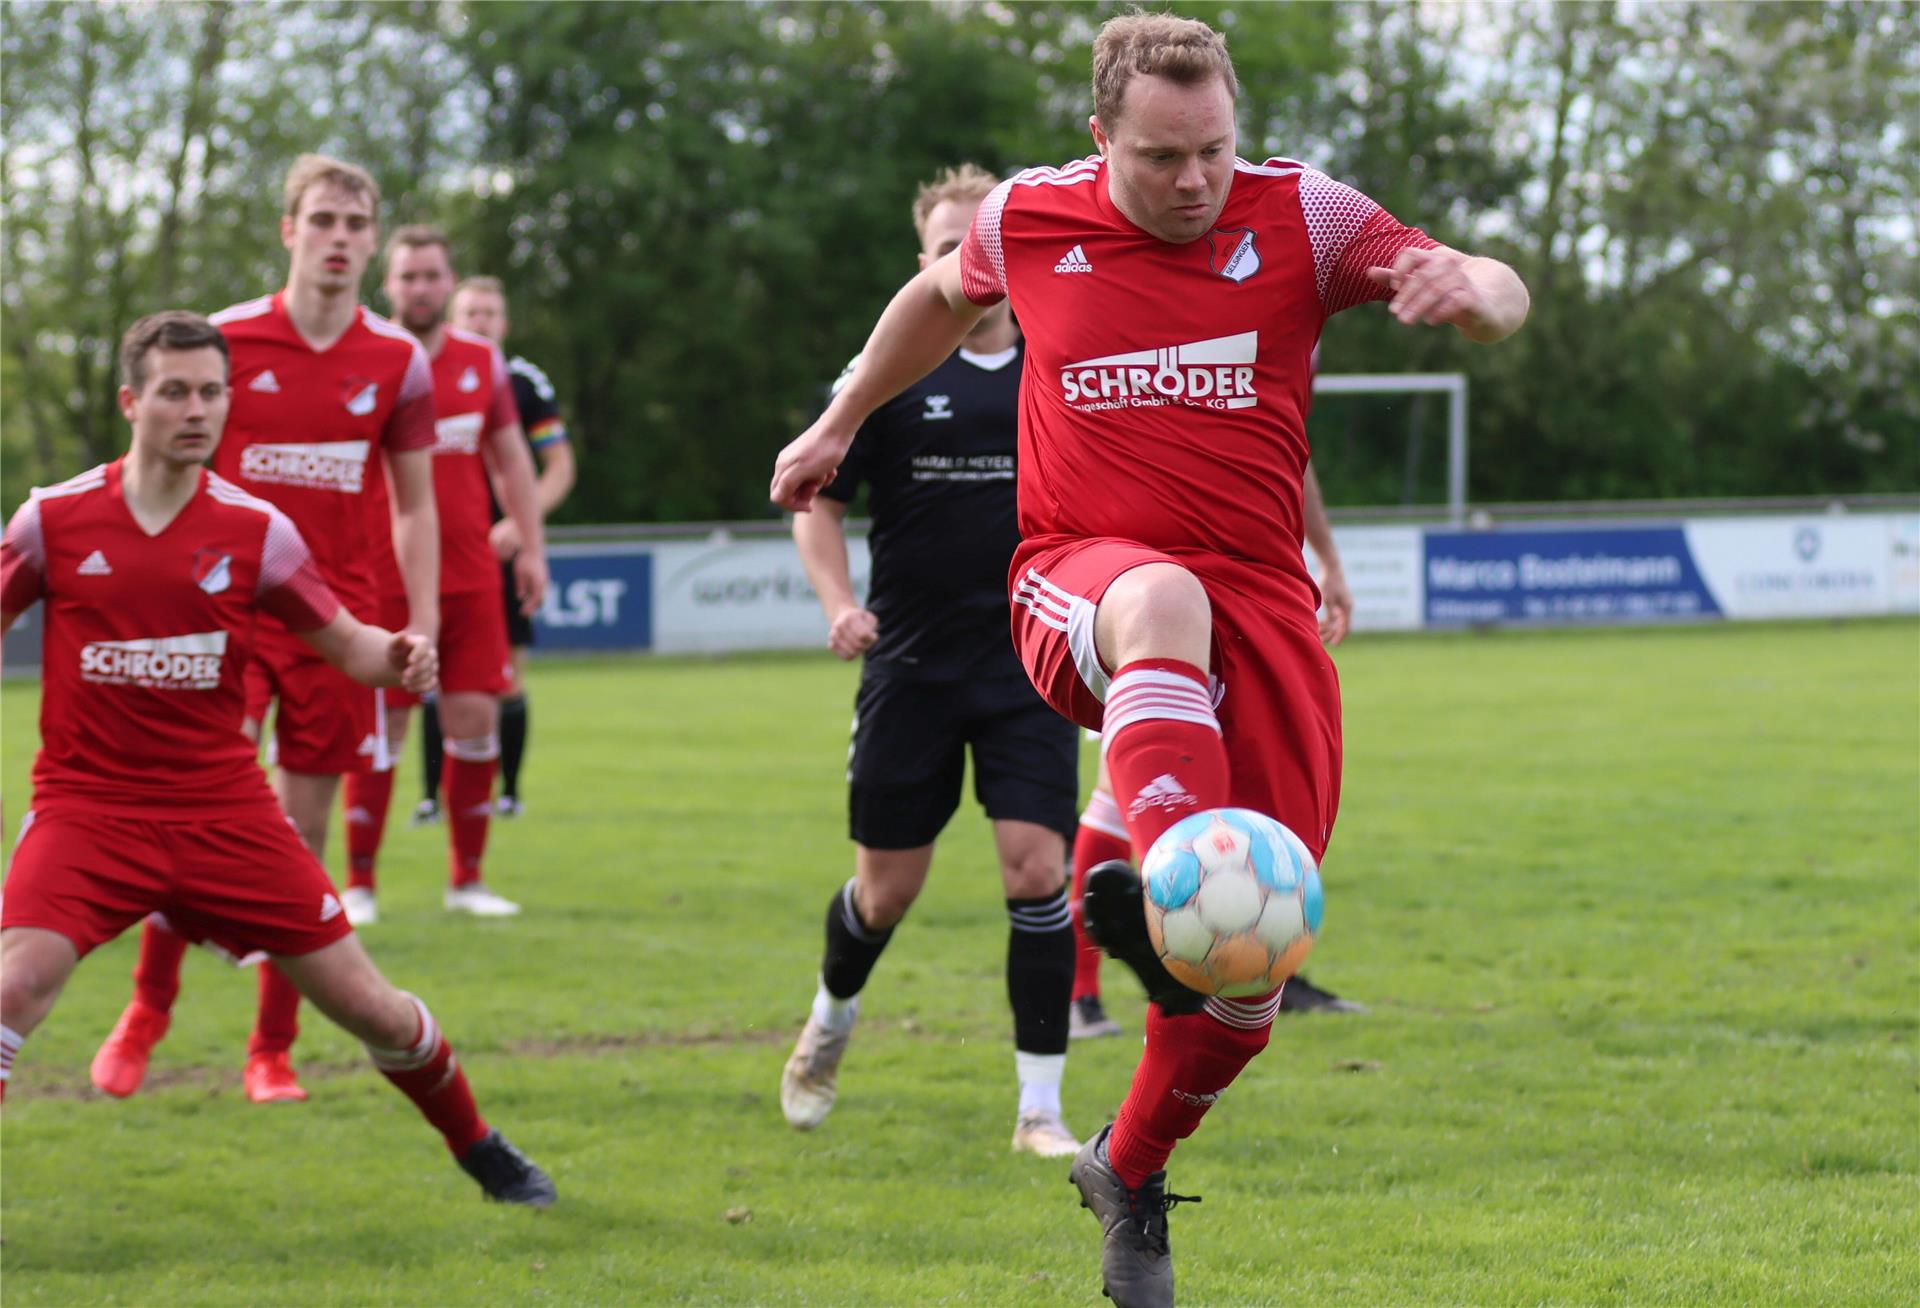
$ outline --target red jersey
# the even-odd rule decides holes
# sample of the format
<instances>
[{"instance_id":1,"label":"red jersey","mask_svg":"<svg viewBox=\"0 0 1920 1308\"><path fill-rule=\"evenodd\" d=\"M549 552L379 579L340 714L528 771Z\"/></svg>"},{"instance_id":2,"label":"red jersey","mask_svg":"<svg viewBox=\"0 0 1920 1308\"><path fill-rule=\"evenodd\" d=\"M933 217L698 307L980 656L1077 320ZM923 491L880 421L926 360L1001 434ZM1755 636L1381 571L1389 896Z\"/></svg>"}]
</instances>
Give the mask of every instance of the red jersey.
<instances>
[{"instance_id":1,"label":"red jersey","mask_svg":"<svg viewBox=\"0 0 1920 1308\"><path fill-rule=\"evenodd\" d=\"M1197 549L1276 568L1310 584L1301 554L1303 473L1309 454L1304 422L1311 391L1311 358L1326 318L1342 309L1391 294L1364 275L1367 266L1391 264L1400 250L1438 245L1421 231L1403 226L1367 197L1302 164L1276 159L1259 166L1237 159L1229 197L1213 231L1188 244L1167 243L1140 230L1112 204L1105 163L1097 155L1059 168L1030 169L1003 183L983 202L960 252L963 290L975 304L992 304L1010 295L1028 345L1019 419L1018 520L1022 536L1118 537L1159 549Z\"/></svg>"},{"instance_id":2,"label":"red jersey","mask_svg":"<svg viewBox=\"0 0 1920 1308\"><path fill-rule=\"evenodd\" d=\"M283 511L206 471L186 505L160 533L149 536L135 520L122 495L122 459L50 488L36 489L14 516L0 545L0 609L13 614L45 599L41 744L32 773L36 804L55 802L128 817L172 818L274 810L278 804L242 730L242 671L252 653L259 614L269 614L294 632L318 629L340 609L296 527Z\"/></svg>"},{"instance_id":3,"label":"red jersey","mask_svg":"<svg viewBox=\"0 0 1920 1308\"><path fill-rule=\"evenodd\" d=\"M440 594L448 595L500 588L500 562L488 541L493 518L491 492L482 451L487 434L521 420L513 397L510 371L498 346L486 337L448 327L431 365L435 436L433 466L435 495L440 529ZM383 596L402 597L404 590L390 538L373 540L374 566ZM384 484L375 495L384 514L387 496Z\"/></svg>"},{"instance_id":4,"label":"red jersey","mask_svg":"<svg viewBox=\"0 0 1920 1308\"><path fill-rule=\"evenodd\" d=\"M386 452L425 448L433 443L432 381L425 351L409 333L361 306L346 333L324 351L313 350L288 317L283 292L221 310L210 317L226 337L231 353L232 408L211 467L225 479L282 507L311 547L322 576L352 612L368 621L375 617L377 590L366 543L371 539L390 543L391 527L384 493Z\"/></svg>"}]
</instances>

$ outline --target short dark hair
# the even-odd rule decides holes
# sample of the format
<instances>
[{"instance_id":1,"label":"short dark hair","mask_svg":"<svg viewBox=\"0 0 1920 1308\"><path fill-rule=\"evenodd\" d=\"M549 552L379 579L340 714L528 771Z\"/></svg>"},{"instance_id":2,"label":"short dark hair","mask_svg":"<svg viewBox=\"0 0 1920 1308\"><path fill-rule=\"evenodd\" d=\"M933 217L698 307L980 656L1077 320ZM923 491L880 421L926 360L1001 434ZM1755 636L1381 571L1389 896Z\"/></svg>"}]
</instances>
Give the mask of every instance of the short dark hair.
<instances>
[{"instance_id":1,"label":"short dark hair","mask_svg":"<svg viewBox=\"0 0 1920 1308\"><path fill-rule=\"evenodd\" d=\"M450 240L442 229L428 224L409 224L397 228L388 240L384 257L389 263L400 248L424 248L437 246L443 250L450 267L453 262L452 250Z\"/></svg>"},{"instance_id":2,"label":"short dark hair","mask_svg":"<svg viewBox=\"0 0 1920 1308\"><path fill-rule=\"evenodd\" d=\"M119 348L119 365L124 385L137 393L143 390L146 379L146 357L155 349L178 351L212 348L219 350L225 364L230 367L230 355L228 345L218 328L207 318L189 311L174 309L150 314L136 321L124 334Z\"/></svg>"}]
</instances>

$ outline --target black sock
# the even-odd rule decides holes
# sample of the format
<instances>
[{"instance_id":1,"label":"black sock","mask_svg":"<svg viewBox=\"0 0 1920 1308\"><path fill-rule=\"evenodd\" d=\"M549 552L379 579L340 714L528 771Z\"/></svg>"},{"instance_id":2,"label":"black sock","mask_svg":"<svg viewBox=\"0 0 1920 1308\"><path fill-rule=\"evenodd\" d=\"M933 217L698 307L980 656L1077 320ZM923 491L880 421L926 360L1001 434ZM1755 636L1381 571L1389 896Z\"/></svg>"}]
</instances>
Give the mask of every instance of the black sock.
<instances>
[{"instance_id":1,"label":"black sock","mask_svg":"<svg viewBox=\"0 0 1920 1308\"><path fill-rule=\"evenodd\" d=\"M838 999L849 999L859 994L893 933L893 929L875 930L861 921L853 905L853 881L849 880L831 899L826 916L826 948L821 969L822 980L828 992Z\"/></svg>"},{"instance_id":2,"label":"black sock","mask_svg":"<svg viewBox=\"0 0 1920 1308\"><path fill-rule=\"evenodd\" d=\"M523 693L502 698L499 702L499 728L501 747L500 772L503 796L517 798L519 794L519 778L528 734L528 703Z\"/></svg>"},{"instance_id":3,"label":"black sock","mask_svg":"<svg viewBox=\"0 0 1920 1308\"><path fill-rule=\"evenodd\" d=\"M1040 898L1006 900L1010 926L1006 970L1007 990L1014 1018L1016 1048L1019 1052L1048 1055L1065 1054L1068 1046L1068 1020L1075 967L1075 942L1066 887L1052 895Z\"/></svg>"},{"instance_id":4,"label":"black sock","mask_svg":"<svg viewBox=\"0 0 1920 1308\"><path fill-rule=\"evenodd\" d=\"M423 774L423 799L429 802L437 802L443 764L443 745L435 700L423 701L422 710L421 735Z\"/></svg>"}]
</instances>

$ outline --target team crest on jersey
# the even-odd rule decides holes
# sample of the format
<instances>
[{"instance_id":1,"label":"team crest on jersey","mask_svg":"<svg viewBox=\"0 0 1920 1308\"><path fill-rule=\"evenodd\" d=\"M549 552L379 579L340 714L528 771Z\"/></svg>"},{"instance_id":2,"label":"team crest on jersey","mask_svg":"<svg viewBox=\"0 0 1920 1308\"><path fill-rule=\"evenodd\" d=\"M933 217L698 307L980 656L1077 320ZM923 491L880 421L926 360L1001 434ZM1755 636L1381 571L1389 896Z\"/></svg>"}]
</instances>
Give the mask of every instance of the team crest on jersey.
<instances>
[{"instance_id":1,"label":"team crest on jersey","mask_svg":"<svg viewBox=\"0 0 1920 1308\"><path fill-rule=\"evenodd\" d=\"M461 392L470 393L478 389L481 383L478 375L475 369L469 365L463 372L457 381L457 387Z\"/></svg>"},{"instance_id":2,"label":"team crest on jersey","mask_svg":"<svg viewBox=\"0 0 1920 1308\"><path fill-rule=\"evenodd\" d=\"M378 403L378 383L363 378L351 377L341 381L344 406L353 417L366 416L374 412Z\"/></svg>"},{"instance_id":3,"label":"team crest on jersey","mask_svg":"<svg viewBox=\"0 0 1920 1308\"><path fill-rule=\"evenodd\" d=\"M1261 264L1253 230L1245 227L1232 229L1217 229L1208 233L1211 270L1236 284L1245 282L1260 270Z\"/></svg>"},{"instance_id":4,"label":"team crest on jersey","mask_svg":"<svg viewBox=\"0 0 1920 1308\"><path fill-rule=\"evenodd\" d=\"M196 585L209 595L217 595L227 590L231 583L231 555L208 549L196 550L194 561L193 574Z\"/></svg>"}]
</instances>

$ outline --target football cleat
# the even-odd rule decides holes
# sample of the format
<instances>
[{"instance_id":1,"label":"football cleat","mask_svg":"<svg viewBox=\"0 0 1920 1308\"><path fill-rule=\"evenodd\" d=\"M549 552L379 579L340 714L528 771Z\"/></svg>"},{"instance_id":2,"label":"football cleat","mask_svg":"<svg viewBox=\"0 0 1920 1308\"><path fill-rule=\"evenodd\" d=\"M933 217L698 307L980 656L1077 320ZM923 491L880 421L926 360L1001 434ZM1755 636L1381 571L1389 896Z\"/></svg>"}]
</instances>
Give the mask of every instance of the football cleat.
<instances>
[{"instance_id":1,"label":"football cleat","mask_svg":"<svg viewBox=\"0 0 1920 1308\"><path fill-rule=\"evenodd\" d=\"M414 810L410 820L410 825L416 827L439 822L442 816L440 807L437 800L432 797L421 800Z\"/></svg>"},{"instance_id":2,"label":"football cleat","mask_svg":"<svg viewBox=\"0 0 1920 1308\"><path fill-rule=\"evenodd\" d=\"M1107 1014L1099 995L1087 995L1072 1001L1069 1016L1069 1039L1091 1039L1121 1035L1121 1026Z\"/></svg>"},{"instance_id":3,"label":"football cleat","mask_svg":"<svg viewBox=\"0 0 1920 1308\"><path fill-rule=\"evenodd\" d=\"M481 917L505 917L520 914L521 908L519 904L501 897L486 889L481 883L477 882L458 887L449 887L444 894L444 907L451 912L462 912Z\"/></svg>"},{"instance_id":4,"label":"football cleat","mask_svg":"<svg viewBox=\"0 0 1920 1308\"><path fill-rule=\"evenodd\" d=\"M1370 1011L1366 1005L1336 995L1312 984L1304 975L1296 974L1285 983L1280 999L1279 1012L1318 1012L1364 1014Z\"/></svg>"},{"instance_id":5,"label":"football cleat","mask_svg":"<svg viewBox=\"0 0 1920 1308\"><path fill-rule=\"evenodd\" d=\"M243 1077L245 1091L249 1100L259 1104L306 1101L308 1092L299 1084L288 1054L282 1050L249 1055Z\"/></svg>"},{"instance_id":6,"label":"football cleat","mask_svg":"<svg viewBox=\"0 0 1920 1308\"><path fill-rule=\"evenodd\" d=\"M136 1092L144 1080L153 1047L166 1035L171 1018L167 1012L153 1008L137 999L131 1001L93 1059L90 1069L90 1078L96 1087L112 1097L125 1098Z\"/></svg>"},{"instance_id":7,"label":"football cleat","mask_svg":"<svg viewBox=\"0 0 1920 1308\"><path fill-rule=\"evenodd\" d=\"M1012 1151L1028 1153L1045 1158L1066 1157L1075 1154L1080 1149L1080 1143L1065 1123L1061 1114L1052 1110L1020 1114L1011 1143Z\"/></svg>"},{"instance_id":8,"label":"football cleat","mask_svg":"<svg viewBox=\"0 0 1920 1308\"><path fill-rule=\"evenodd\" d=\"M341 893L340 900L350 924L355 927L363 927L377 923L379 917L374 890L360 886L350 886Z\"/></svg>"},{"instance_id":9,"label":"football cleat","mask_svg":"<svg viewBox=\"0 0 1920 1308\"><path fill-rule=\"evenodd\" d=\"M1103 1292L1119 1308L1174 1308L1174 1281L1166 1212L1181 1202L1201 1202L1198 1196L1171 1195L1165 1191L1165 1170L1154 1172L1137 1188L1127 1187L1104 1158L1103 1146L1111 1130L1109 1125L1080 1149L1068 1176L1081 1194L1081 1202L1102 1224L1104 1235L1102 1257Z\"/></svg>"},{"instance_id":10,"label":"football cleat","mask_svg":"<svg viewBox=\"0 0 1920 1308\"><path fill-rule=\"evenodd\" d=\"M1148 933L1145 918L1144 882L1127 862L1115 859L1097 864L1087 872L1083 900L1083 919L1088 935L1108 954L1133 970L1150 1000L1171 1016L1199 1012L1207 996L1178 983L1165 968Z\"/></svg>"},{"instance_id":11,"label":"football cleat","mask_svg":"<svg viewBox=\"0 0 1920 1308\"><path fill-rule=\"evenodd\" d=\"M541 1208L550 1207L557 1200L557 1189L549 1176L495 1130L491 1130L459 1158L459 1166L478 1182L486 1197L492 1201Z\"/></svg>"},{"instance_id":12,"label":"football cleat","mask_svg":"<svg viewBox=\"0 0 1920 1308\"><path fill-rule=\"evenodd\" d=\"M525 811L524 803L519 796L503 794L495 800L495 816L505 819L512 819L523 815Z\"/></svg>"},{"instance_id":13,"label":"football cleat","mask_svg":"<svg viewBox=\"0 0 1920 1308\"><path fill-rule=\"evenodd\" d=\"M810 1016L803 1028L792 1053L784 1066L781 1081L781 1106L787 1122L797 1130L810 1130L819 1126L829 1114L837 1098L837 1071L847 1046L852 1028L835 1031L823 1026Z\"/></svg>"}]
</instances>

